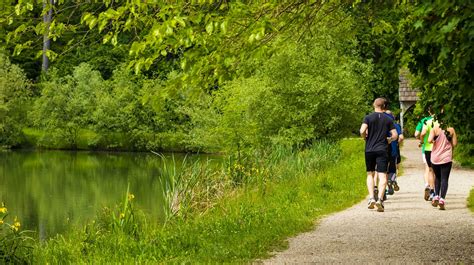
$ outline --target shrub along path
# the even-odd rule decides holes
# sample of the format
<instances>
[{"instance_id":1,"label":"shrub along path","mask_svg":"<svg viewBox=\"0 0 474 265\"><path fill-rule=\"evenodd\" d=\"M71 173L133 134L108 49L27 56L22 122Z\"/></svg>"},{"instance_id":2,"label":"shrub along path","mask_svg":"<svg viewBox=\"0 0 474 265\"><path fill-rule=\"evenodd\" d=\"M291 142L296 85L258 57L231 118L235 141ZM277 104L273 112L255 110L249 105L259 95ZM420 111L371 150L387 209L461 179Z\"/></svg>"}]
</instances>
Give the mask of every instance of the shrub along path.
<instances>
[{"instance_id":1,"label":"shrub along path","mask_svg":"<svg viewBox=\"0 0 474 265\"><path fill-rule=\"evenodd\" d=\"M403 161L404 175L398 179L400 191L389 197L385 204L385 212L381 213L367 209L365 200L349 209L329 216L321 220L316 229L293 238L289 239L289 249L274 256L265 263L364 263L423 263L440 262L474 264L474 216L465 205L470 190L474 184L474 171L455 168L451 171L445 212L433 207L423 199L423 168L420 151L415 140L406 140L401 154L407 159ZM359 181L365 181L365 177L361 176ZM344 181L343 175L340 181Z\"/></svg>"}]
</instances>

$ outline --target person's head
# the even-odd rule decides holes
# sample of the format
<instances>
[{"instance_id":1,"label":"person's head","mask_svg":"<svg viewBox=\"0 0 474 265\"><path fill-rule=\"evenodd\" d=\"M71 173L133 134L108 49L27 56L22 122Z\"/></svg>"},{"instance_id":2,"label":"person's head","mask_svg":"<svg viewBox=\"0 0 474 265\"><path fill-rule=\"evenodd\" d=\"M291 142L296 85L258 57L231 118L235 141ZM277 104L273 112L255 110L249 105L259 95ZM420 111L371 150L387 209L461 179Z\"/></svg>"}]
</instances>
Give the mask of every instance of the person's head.
<instances>
[{"instance_id":1,"label":"person's head","mask_svg":"<svg viewBox=\"0 0 474 265\"><path fill-rule=\"evenodd\" d=\"M395 118L393 114L390 110L385 110L385 113L391 118L393 119L391 120L395 120Z\"/></svg>"},{"instance_id":2,"label":"person's head","mask_svg":"<svg viewBox=\"0 0 474 265\"><path fill-rule=\"evenodd\" d=\"M433 108L431 105L427 107L429 108L427 109L430 116L432 116L434 113Z\"/></svg>"},{"instance_id":3,"label":"person's head","mask_svg":"<svg viewBox=\"0 0 474 265\"><path fill-rule=\"evenodd\" d=\"M374 109L384 111L386 109L387 105L387 100L384 98L380 98L382 97L375 99L373 105Z\"/></svg>"}]
</instances>

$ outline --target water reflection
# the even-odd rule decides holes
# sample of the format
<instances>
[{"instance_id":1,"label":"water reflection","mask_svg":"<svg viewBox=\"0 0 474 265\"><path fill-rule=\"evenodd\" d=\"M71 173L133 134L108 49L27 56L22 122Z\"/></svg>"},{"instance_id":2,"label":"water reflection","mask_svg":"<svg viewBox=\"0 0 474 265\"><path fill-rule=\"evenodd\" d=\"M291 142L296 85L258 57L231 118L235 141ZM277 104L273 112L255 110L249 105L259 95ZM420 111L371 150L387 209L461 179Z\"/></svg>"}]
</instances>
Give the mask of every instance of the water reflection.
<instances>
[{"instance_id":1,"label":"water reflection","mask_svg":"<svg viewBox=\"0 0 474 265\"><path fill-rule=\"evenodd\" d=\"M98 211L106 206L113 206L122 201L129 182L131 192L135 194L137 207L145 211L152 218L158 221L163 217L162 207L163 201L160 183L160 172L163 166L163 160L156 155L144 153L114 153L47 151L8 151L0 153L0 201L5 202L11 215L18 216L22 223L23 228L37 231L40 238L46 238L65 231L73 224L82 224L95 217ZM211 157L194 156L185 158L189 160L205 160ZM185 155L174 155L176 164L180 165Z\"/></svg>"}]
</instances>

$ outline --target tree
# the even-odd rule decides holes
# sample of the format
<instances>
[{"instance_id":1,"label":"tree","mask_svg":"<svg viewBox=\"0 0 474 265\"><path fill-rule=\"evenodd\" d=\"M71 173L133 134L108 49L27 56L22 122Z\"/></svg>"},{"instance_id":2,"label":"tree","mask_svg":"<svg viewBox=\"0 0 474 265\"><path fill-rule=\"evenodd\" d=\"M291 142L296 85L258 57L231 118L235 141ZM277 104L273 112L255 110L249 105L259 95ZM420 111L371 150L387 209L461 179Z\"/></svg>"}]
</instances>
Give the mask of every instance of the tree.
<instances>
[{"instance_id":1,"label":"tree","mask_svg":"<svg viewBox=\"0 0 474 265\"><path fill-rule=\"evenodd\" d=\"M7 56L0 52L0 147L5 146L9 147L19 145L23 139L22 129L26 126L27 105L31 98L31 85L22 70L16 65L12 64Z\"/></svg>"},{"instance_id":2,"label":"tree","mask_svg":"<svg viewBox=\"0 0 474 265\"><path fill-rule=\"evenodd\" d=\"M51 74L50 80L42 83L41 95L35 102L31 115L36 126L44 130L48 133L42 141L53 141L53 143L67 143L67 147L75 149L77 146L77 142L80 130L90 128L92 123L94 109L97 104L97 98L96 94L105 89L105 84L99 72L93 70L88 64L82 64L75 68L73 75L69 75L64 77L60 77L55 73Z\"/></svg>"},{"instance_id":3,"label":"tree","mask_svg":"<svg viewBox=\"0 0 474 265\"><path fill-rule=\"evenodd\" d=\"M474 141L472 124L473 108L472 101L474 94L472 74L474 70L473 50L474 24L472 20L474 5L473 1L446 1L435 0L431 1L415 1L413 13L404 20L402 26L402 32L405 38L404 48L410 53L409 69L417 78L416 86L422 90L421 99L422 103L425 107L432 106L442 122L455 127L471 145ZM440 113L443 108L445 113Z\"/></svg>"},{"instance_id":4,"label":"tree","mask_svg":"<svg viewBox=\"0 0 474 265\"><path fill-rule=\"evenodd\" d=\"M190 109L189 114L194 123L192 135L199 139L211 142L213 146L223 146L231 150L241 151L254 148L265 149L280 145L295 147L304 147L322 139L335 139L350 134L353 128L359 126L364 113L363 95L365 90L364 79L371 70L369 65L361 63L351 50L355 52L354 38L349 27L351 20L332 28L327 22L315 25L313 37L308 36L300 40L292 40L283 35L274 42L275 51L271 58L262 59L254 75L250 77L242 77L226 83L218 90L213 92L211 99L201 101L200 107Z\"/></svg>"}]
</instances>

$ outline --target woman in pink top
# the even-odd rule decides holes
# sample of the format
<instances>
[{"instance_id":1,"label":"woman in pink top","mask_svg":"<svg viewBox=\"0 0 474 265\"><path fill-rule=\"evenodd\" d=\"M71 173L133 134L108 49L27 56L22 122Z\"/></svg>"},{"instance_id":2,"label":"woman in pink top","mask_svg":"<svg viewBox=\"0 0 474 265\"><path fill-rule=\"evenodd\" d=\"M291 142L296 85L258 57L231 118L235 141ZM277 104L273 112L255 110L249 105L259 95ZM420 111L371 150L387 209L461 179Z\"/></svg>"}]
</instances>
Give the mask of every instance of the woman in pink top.
<instances>
[{"instance_id":1,"label":"woman in pink top","mask_svg":"<svg viewBox=\"0 0 474 265\"><path fill-rule=\"evenodd\" d=\"M430 132L428 141L433 144L431 155L431 160L435 177L435 196L432 201L432 205L436 208L439 204L440 210L445 210L445 200L448 187L448 181L452 165L453 149L457 144L457 137L454 128L450 127L445 130L441 129L439 126L435 126Z\"/></svg>"}]
</instances>

